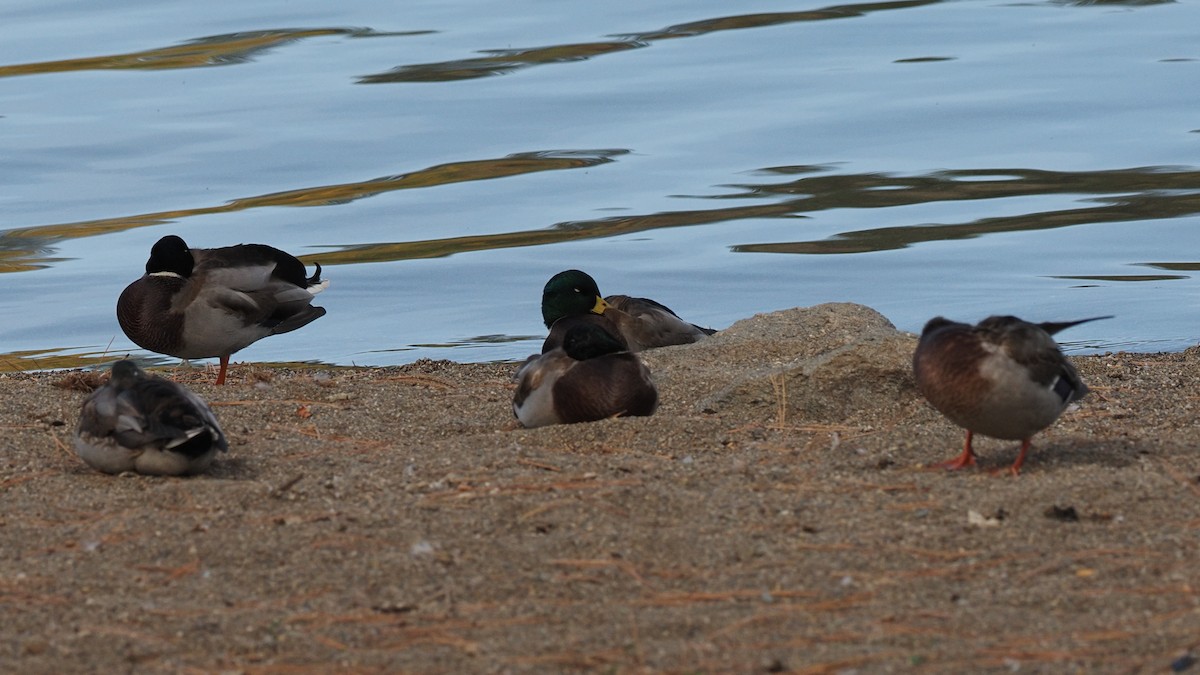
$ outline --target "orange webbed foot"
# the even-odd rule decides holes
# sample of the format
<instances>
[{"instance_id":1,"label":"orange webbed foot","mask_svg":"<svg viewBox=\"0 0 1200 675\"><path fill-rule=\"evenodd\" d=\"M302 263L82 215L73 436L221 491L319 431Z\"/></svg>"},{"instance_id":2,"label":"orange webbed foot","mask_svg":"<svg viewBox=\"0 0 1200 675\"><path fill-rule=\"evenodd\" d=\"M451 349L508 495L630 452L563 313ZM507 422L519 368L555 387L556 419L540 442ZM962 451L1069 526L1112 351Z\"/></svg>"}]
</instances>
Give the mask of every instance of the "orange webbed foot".
<instances>
[{"instance_id":1,"label":"orange webbed foot","mask_svg":"<svg viewBox=\"0 0 1200 675\"><path fill-rule=\"evenodd\" d=\"M941 468L947 470L956 470L975 465L976 461L972 448L973 432L968 430L966 434L966 438L963 452L956 458L933 465L937 468Z\"/></svg>"}]
</instances>

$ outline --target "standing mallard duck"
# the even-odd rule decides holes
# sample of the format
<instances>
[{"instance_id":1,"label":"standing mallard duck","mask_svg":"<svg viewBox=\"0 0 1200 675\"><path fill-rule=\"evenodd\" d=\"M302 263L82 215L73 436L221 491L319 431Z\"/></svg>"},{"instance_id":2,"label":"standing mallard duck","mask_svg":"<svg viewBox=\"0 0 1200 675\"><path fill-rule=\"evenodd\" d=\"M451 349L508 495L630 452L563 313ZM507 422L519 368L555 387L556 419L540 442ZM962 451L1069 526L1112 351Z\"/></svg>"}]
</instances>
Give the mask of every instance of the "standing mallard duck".
<instances>
[{"instance_id":1,"label":"standing mallard duck","mask_svg":"<svg viewBox=\"0 0 1200 675\"><path fill-rule=\"evenodd\" d=\"M992 316L973 326L937 317L925 324L913 361L914 372L919 389L929 403L957 425L967 430L963 454L939 465L948 469L958 469L976 463L971 441L975 433L1000 439L1022 441L1020 453L1010 468L1012 475L1018 474L1031 444L1031 436L1051 425L1071 402L1081 399L1089 392L1078 373L1050 335L1079 324L1109 317L1098 317L1068 322L1030 323L1011 316Z\"/></svg>"},{"instance_id":2,"label":"standing mallard duck","mask_svg":"<svg viewBox=\"0 0 1200 675\"><path fill-rule=\"evenodd\" d=\"M593 278L580 270L566 270L553 276L544 287L541 309L546 328L551 328L560 318L593 314L603 317L611 326L609 331L624 341L630 351L636 352L651 348L692 343L716 332L684 321L669 308L653 300L619 295L602 297ZM543 345L543 352L550 351L561 344L554 341L553 332Z\"/></svg>"},{"instance_id":3,"label":"standing mallard duck","mask_svg":"<svg viewBox=\"0 0 1200 675\"><path fill-rule=\"evenodd\" d=\"M113 474L131 472L154 475L180 475L200 472L209 466L218 452L227 450L227 441L215 417L204 401L181 385L144 372L132 360L121 360L113 365L109 382L91 394L83 404L74 443L77 452L88 465L102 472Z\"/></svg>"},{"instance_id":4,"label":"standing mallard duck","mask_svg":"<svg viewBox=\"0 0 1200 675\"><path fill-rule=\"evenodd\" d=\"M125 334L141 348L183 359L220 357L220 370L216 384L224 384L230 356L263 337L297 330L325 314L325 308L312 306L312 298L328 286L328 280L320 280L321 266L308 278L303 263L284 251L260 244L247 244L211 249L189 249L180 236L168 235L159 240L152 248L145 275L125 288L117 303L117 318Z\"/></svg>"},{"instance_id":5,"label":"standing mallard duck","mask_svg":"<svg viewBox=\"0 0 1200 675\"><path fill-rule=\"evenodd\" d=\"M539 355L531 356L515 375L518 385L513 402L513 412L523 426L532 428L546 425L594 421L616 416L649 416L657 407L657 390L645 365L615 336L596 323L568 317L555 323L550 335L559 346Z\"/></svg>"}]
</instances>

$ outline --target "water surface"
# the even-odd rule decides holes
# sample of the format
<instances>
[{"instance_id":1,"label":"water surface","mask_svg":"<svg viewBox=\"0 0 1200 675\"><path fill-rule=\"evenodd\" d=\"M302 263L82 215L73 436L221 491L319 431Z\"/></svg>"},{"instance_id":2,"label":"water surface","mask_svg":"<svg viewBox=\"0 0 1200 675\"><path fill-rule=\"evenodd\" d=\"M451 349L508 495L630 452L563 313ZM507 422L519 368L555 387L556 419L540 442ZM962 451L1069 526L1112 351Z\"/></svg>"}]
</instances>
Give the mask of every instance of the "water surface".
<instances>
[{"instance_id":1,"label":"water surface","mask_svg":"<svg viewBox=\"0 0 1200 675\"><path fill-rule=\"evenodd\" d=\"M300 331L259 341L234 359L393 365L425 357L464 361L513 360L537 350L544 332L537 305L544 280L570 266L590 271L605 292L655 296L695 323L721 327L757 312L838 300L868 304L912 332L936 313L967 321L1002 312L1039 320L1118 315L1060 336L1074 349L1176 350L1195 344L1200 196L1197 6L1170 2L894 2L830 5L813 2L545 3L301 3L7 3L0 11L0 220L0 369L60 367L142 353L121 333L113 314L117 295L141 273L152 242L172 232L198 247L265 242L324 265L332 287L318 299L330 314Z\"/></svg>"}]
</instances>

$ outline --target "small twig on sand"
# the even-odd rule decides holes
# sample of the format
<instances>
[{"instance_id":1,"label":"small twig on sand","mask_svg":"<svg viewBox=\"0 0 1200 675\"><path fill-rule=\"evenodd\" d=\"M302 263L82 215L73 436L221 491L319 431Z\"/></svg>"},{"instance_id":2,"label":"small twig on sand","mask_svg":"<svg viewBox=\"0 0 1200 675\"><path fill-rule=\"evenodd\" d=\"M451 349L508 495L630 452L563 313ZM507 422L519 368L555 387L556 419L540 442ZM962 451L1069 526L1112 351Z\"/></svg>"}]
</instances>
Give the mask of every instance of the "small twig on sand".
<instances>
[{"instance_id":1,"label":"small twig on sand","mask_svg":"<svg viewBox=\"0 0 1200 675\"><path fill-rule=\"evenodd\" d=\"M280 498L284 493L293 487L303 479L306 476L302 473L290 479L278 487L271 491L271 495L276 498Z\"/></svg>"}]
</instances>

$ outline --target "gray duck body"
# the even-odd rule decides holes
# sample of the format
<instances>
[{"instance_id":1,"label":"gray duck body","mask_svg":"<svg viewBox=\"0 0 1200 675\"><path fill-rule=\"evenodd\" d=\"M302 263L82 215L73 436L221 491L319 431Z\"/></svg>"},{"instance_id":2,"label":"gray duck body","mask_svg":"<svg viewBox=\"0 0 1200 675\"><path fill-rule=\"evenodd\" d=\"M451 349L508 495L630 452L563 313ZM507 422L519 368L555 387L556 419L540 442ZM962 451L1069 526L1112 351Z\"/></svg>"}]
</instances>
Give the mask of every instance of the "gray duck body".
<instances>
[{"instance_id":1,"label":"gray duck body","mask_svg":"<svg viewBox=\"0 0 1200 675\"><path fill-rule=\"evenodd\" d=\"M179 236L167 235L154 244L143 276L124 289L117 303L117 317L124 333L143 349L184 359L222 357L221 382L230 355L265 337L297 330L325 314L324 308L311 305L314 296L326 288L329 280L320 280L320 264L310 278L300 260L274 247L257 244L246 244L213 249L190 249Z\"/></svg>"},{"instance_id":2,"label":"gray duck body","mask_svg":"<svg viewBox=\"0 0 1200 675\"><path fill-rule=\"evenodd\" d=\"M134 472L152 475L181 475L197 473L207 468L218 453L228 450L227 441L213 413L202 399L181 385L144 372L133 361L123 360L114 364L109 382L91 394L83 403L74 440L76 452L90 466L104 473Z\"/></svg>"}]
</instances>

